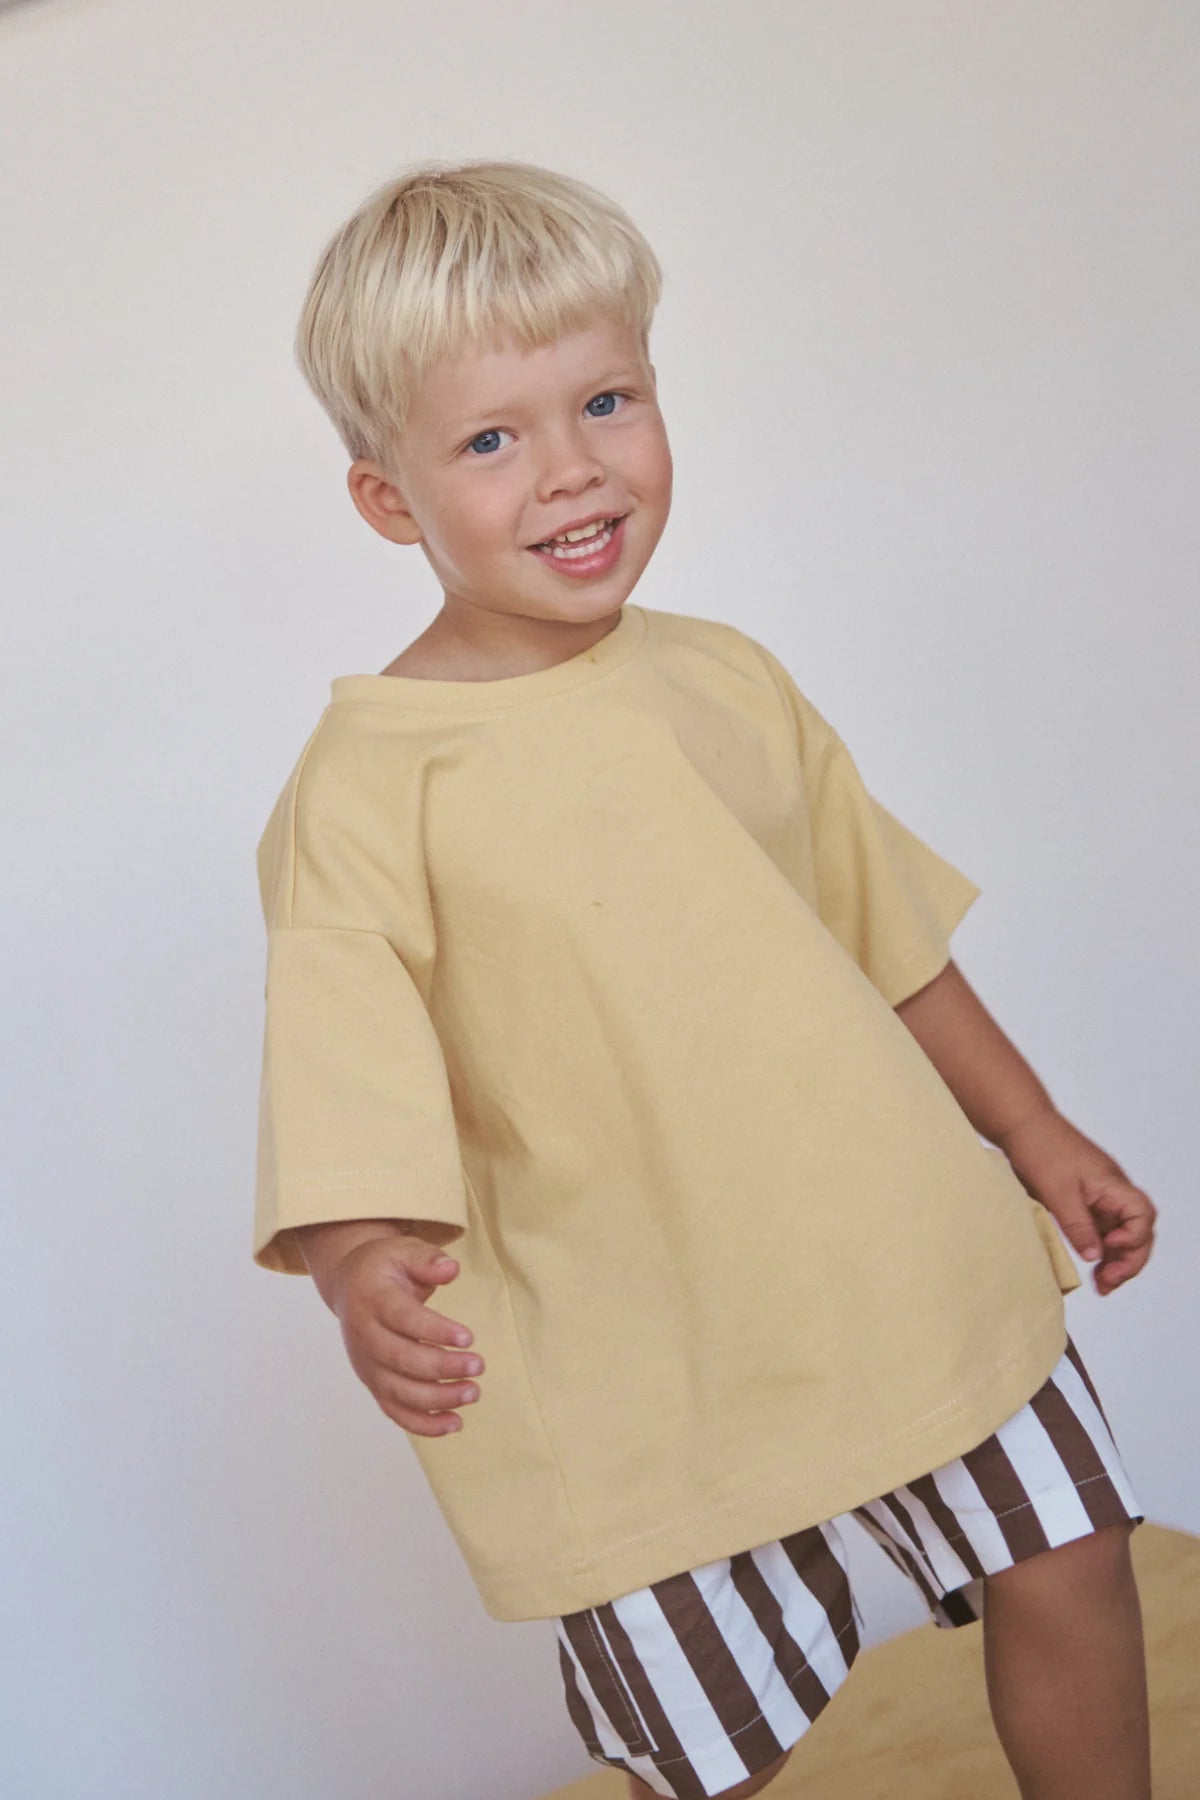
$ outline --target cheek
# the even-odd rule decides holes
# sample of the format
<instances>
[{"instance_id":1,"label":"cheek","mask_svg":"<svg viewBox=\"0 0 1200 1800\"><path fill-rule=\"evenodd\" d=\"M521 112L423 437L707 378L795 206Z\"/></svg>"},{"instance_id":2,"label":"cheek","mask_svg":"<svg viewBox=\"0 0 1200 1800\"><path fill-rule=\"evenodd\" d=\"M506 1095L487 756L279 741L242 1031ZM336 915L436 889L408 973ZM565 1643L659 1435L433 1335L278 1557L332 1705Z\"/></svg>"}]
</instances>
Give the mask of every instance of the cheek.
<instances>
[{"instance_id":1,"label":"cheek","mask_svg":"<svg viewBox=\"0 0 1200 1800\"><path fill-rule=\"evenodd\" d=\"M665 504L670 500L673 477L673 467L668 438L662 425L648 433L637 447L637 453L630 471L630 476L636 483L644 501L655 501Z\"/></svg>"},{"instance_id":2,"label":"cheek","mask_svg":"<svg viewBox=\"0 0 1200 1800\"><path fill-rule=\"evenodd\" d=\"M453 551L458 558L467 560L488 555L498 547L508 548L511 544L514 526L513 506L494 484L479 483L471 492L456 496L448 536Z\"/></svg>"}]
</instances>

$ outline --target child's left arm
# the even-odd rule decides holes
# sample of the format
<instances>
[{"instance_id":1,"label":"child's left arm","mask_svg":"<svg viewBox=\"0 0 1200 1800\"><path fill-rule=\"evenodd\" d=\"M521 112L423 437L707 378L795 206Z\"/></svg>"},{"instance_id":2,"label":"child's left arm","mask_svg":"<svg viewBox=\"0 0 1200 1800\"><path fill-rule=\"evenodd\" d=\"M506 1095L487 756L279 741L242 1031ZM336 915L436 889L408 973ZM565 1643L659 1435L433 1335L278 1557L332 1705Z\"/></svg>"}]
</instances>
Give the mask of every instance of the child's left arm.
<instances>
[{"instance_id":1,"label":"child's left arm","mask_svg":"<svg viewBox=\"0 0 1200 1800\"><path fill-rule=\"evenodd\" d=\"M1102 1297L1141 1271L1151 1254L1157 1210L1147 1194L1133 1186L1115 1160L1078 1130L1055 1107L1044 1087L988 1012L952 960L932 981L896 1006L897 1015L924 1049L977 1131L1004 1152L1025 1189L1048 1208L1077 1252L1089 1260L1101 1258L1095 1269L1094 1288Z\"/></svg>"}]
</instances>

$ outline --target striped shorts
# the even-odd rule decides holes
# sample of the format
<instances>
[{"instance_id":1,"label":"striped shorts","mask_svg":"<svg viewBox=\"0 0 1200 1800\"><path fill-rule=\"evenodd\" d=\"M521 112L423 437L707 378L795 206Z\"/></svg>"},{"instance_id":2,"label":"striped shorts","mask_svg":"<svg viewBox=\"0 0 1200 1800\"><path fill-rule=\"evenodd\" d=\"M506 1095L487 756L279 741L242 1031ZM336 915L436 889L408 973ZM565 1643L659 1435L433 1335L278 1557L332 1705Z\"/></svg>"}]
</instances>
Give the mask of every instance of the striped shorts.
<instances>
[{"instance_id":1,"label":"striped shorts","mask_svg":"<svg viewBox=\"0 0 1200 1800\"><path fill-rule=\"evenodd\" d=\"M553 1619L568 1712L593 1760L637 1774L654 1793L682 1800L707 1800L773 1764L807 1731L845 1679L860 1647L861 1614L851 1588L843 1539L830 1521L663 1579L613 1600ZM1084 1362L1068 1336L1066 1350L1049 1378L1027 1403L975 1449L850 1512L898 1567L916 1584L939 1628L955 1628L982 1619L984 1577L1116 1522L1144 1520Z\"/></svg>"}]
</instances>

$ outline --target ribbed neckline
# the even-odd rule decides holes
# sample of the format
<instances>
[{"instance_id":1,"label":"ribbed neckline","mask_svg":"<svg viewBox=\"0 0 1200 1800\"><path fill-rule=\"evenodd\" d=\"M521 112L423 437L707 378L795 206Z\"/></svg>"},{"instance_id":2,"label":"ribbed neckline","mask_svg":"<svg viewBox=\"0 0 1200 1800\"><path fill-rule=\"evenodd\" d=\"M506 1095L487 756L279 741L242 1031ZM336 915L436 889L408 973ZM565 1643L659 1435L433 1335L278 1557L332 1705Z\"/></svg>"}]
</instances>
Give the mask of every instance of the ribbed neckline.
<instances>
[{"instance_id":1,"label":"ribbed neckline","mask_svg":"<svg viewBox=\"0 0 1200 1800\"><path fill-rule=\"evenodd\" d=\"M541 698L587 682L623 663L641 647L649 628L645 609L627 601L616 626L594 645L548 668L494 680L443 680L379 674L347 674L331 679L332 702L362 702L404 707L412 710L487 711Z\"/></svg>"}]
</instances>

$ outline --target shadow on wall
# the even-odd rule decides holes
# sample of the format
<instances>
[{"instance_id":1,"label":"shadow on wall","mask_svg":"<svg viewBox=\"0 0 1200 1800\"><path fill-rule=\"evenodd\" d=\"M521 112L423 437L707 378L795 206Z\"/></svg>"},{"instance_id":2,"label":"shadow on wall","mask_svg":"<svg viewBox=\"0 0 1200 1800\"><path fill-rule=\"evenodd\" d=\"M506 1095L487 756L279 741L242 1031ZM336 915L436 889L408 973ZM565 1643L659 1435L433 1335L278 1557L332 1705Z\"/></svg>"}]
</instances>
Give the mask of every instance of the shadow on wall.
<instances>
[{"instance_id":1,"label":"shadow on wall","mask_svg":"<svg viewBox=\"0 0 1200 1800\"><path fill-rule=\"evenodd\" d=\"M28 11L36 7L42 10L48 10L53 7L60 11L69 5L77 9L81 5L93 4L93 0L0 0L0 15L21 11Z\"/></svg>"}]
</instances>

